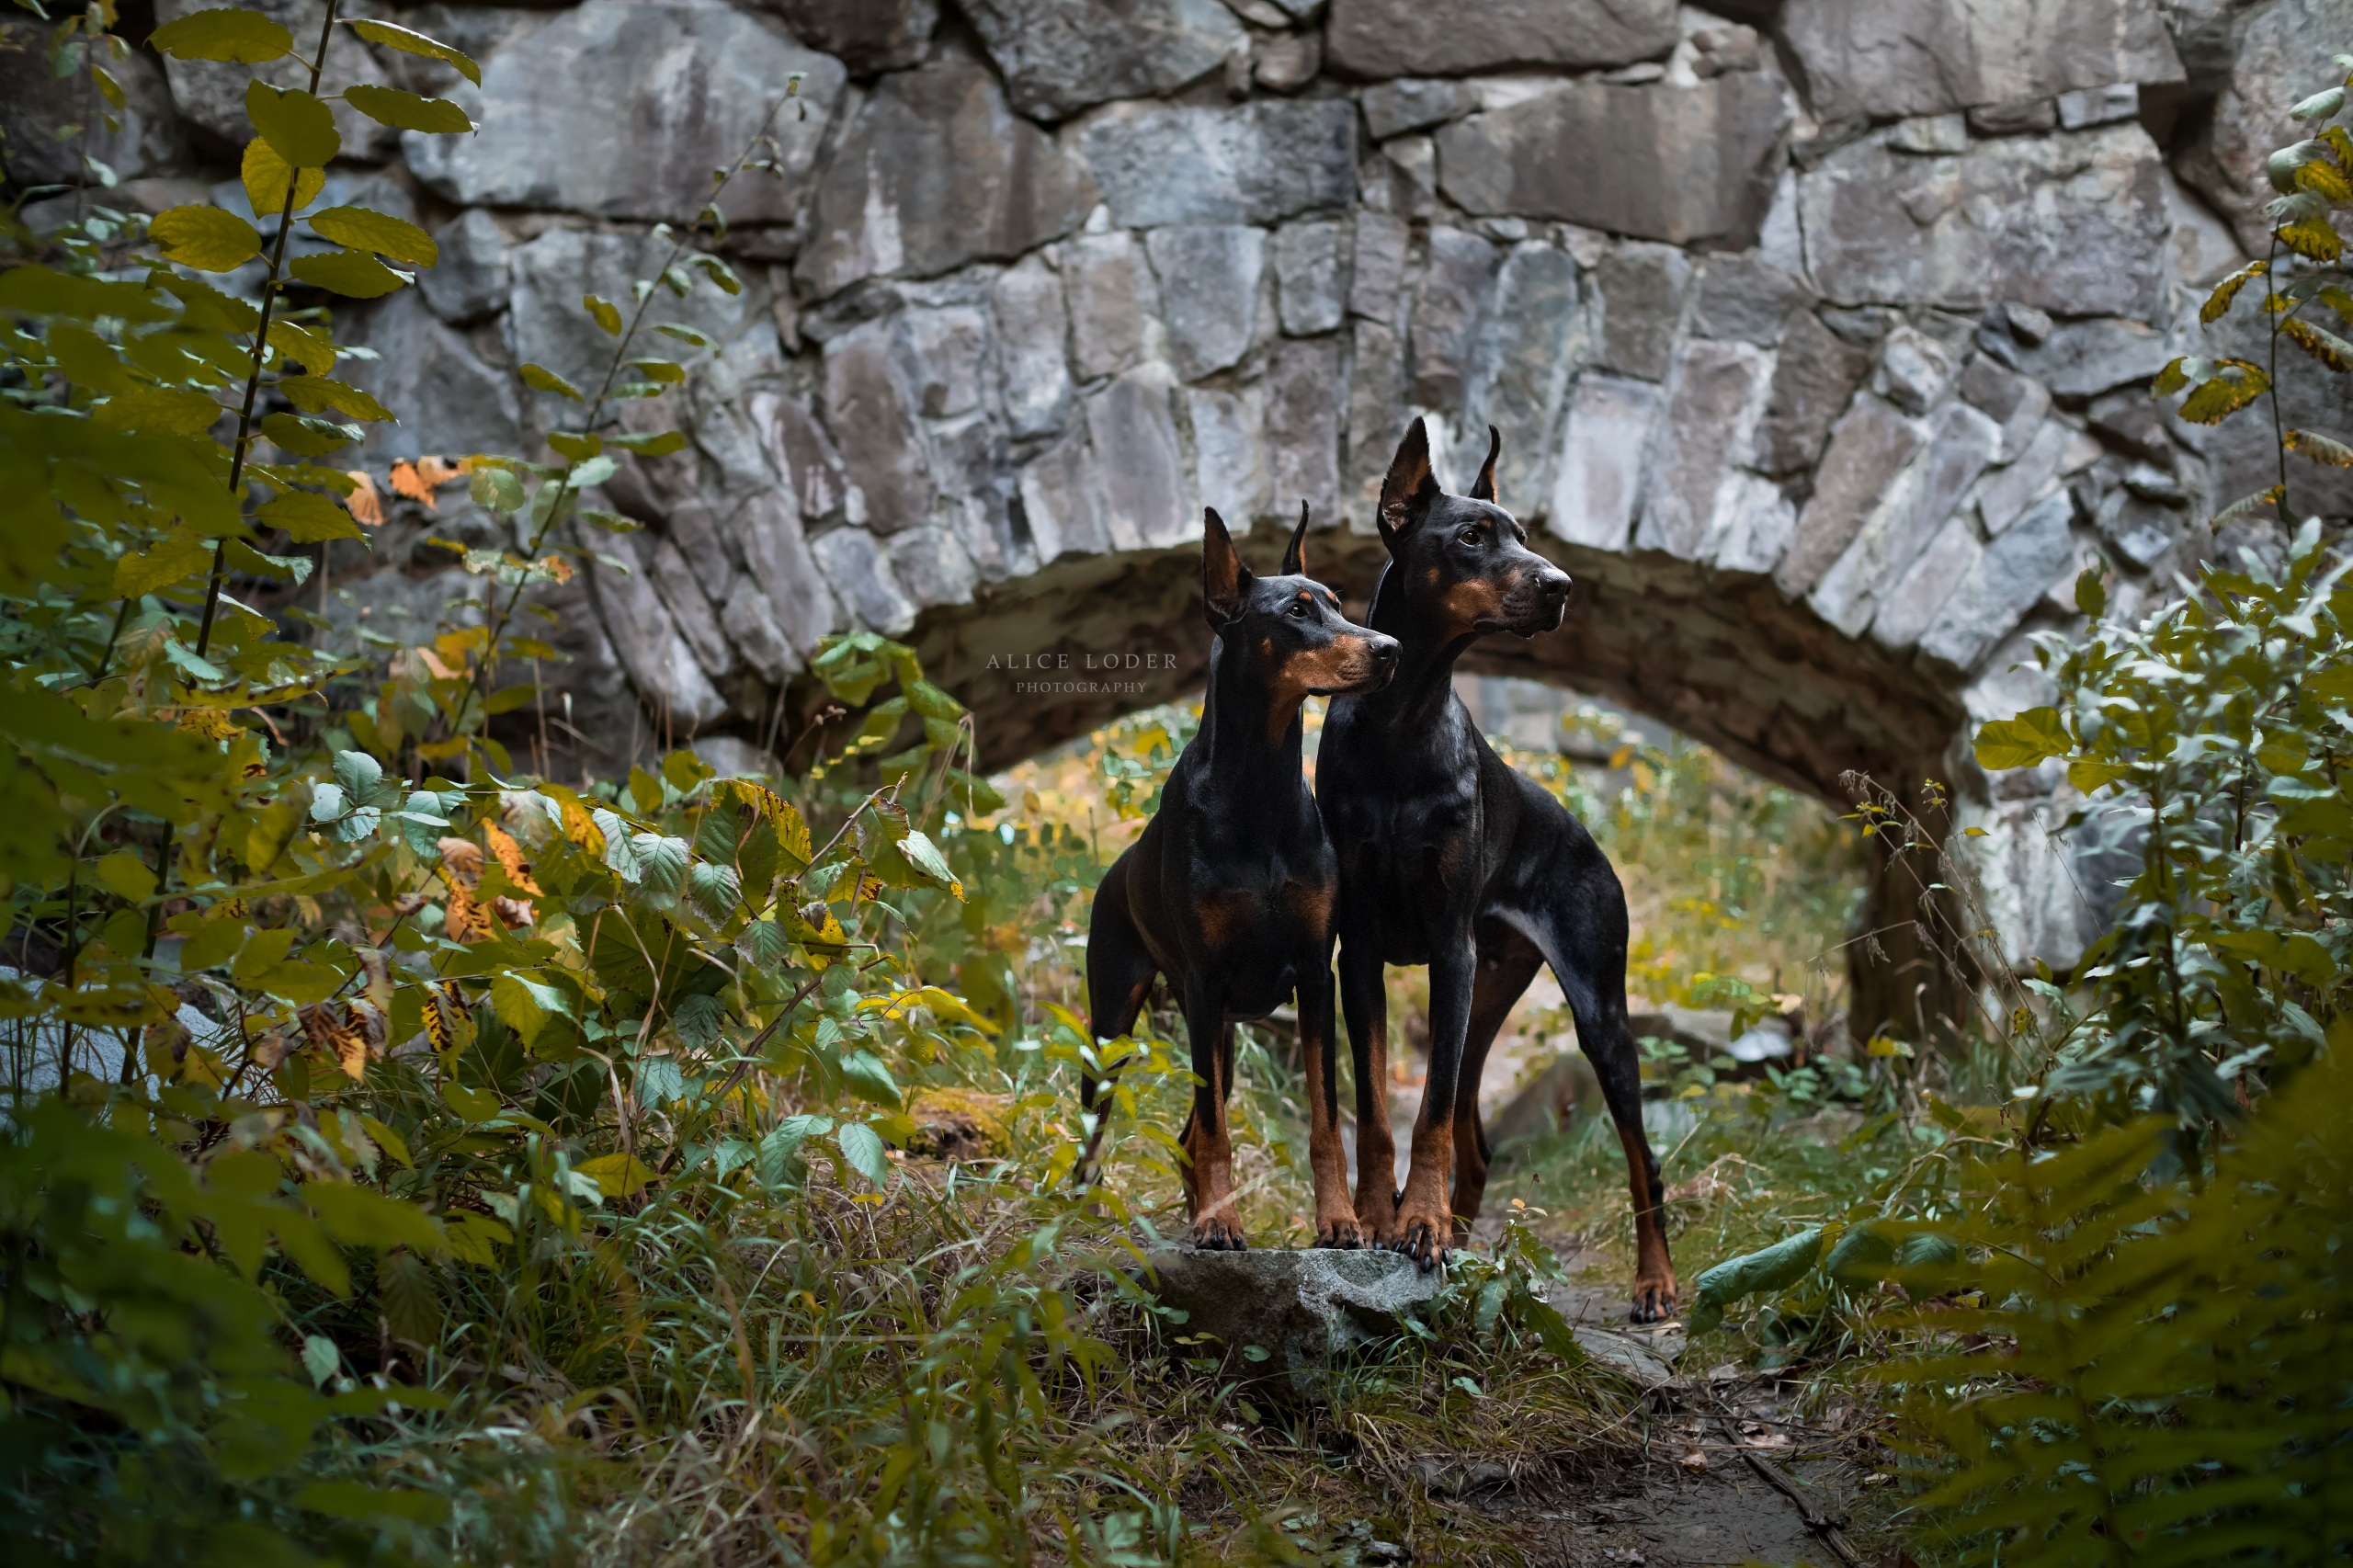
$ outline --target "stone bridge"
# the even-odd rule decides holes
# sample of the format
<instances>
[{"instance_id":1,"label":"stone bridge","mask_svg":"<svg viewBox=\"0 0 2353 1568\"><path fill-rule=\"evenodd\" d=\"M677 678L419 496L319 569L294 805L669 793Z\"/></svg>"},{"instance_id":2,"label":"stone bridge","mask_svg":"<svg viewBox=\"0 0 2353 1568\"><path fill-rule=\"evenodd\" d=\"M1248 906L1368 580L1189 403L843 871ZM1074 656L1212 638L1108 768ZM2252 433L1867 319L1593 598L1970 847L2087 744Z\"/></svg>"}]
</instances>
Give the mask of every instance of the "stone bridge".
<instances>
[{"instance_id":1,"label":"stone bridge","mask_svg":"<svg viewBox=\"0 0 2353 1568\"><path fill-rule=\"evenodd\" d=\"M1274 528L1309 504L1318 570L1361 597L1377 564L1370 494L1407 419L1430 416L1461 483L1491 422L1504 433L1501 496L1579 584L1569 625L1531 643L1490 639L1473 664L1603 693L1835 801L1843 771L1950 780L2007 948L2067 962L2097 919L2038 824L2063 803L2057 778L1986 779L1962 744L1972 723L2037 699L2029 636L2075 625L2071 579L2102 563L2128 613L2213 549L2272 543L2258 526L2213 537L2200 519L2268 480L2259 433L2178 426L2146 395L2151 373L2192 341L2202 287L2265 245L2261 160L2353 34L2353 0L1725 0L1716 12L1648 0L594 0L566 8L427 5L400 13L485 60L480 92L431 62L350 46L340 69L481 105L479 136L453 142L347 125L344 187L435 228L443 263L364 318L380 392L409 417L372 456L532 449L559 410L514 376L525 358L593 379L607 344L576 309L584 292L619 296L653 251L652 223L688 213L796 71L807 119L783 122L779 179L738 182L725 248L747 287L680 308L725 349L688 388L628 411L632 424L684 423L691 449L623 470L604 500L644 529L588 540L606 559L565 592L557 747L603 767L690 733L786 750L816 704L802 663L824 633L860 625L907 638L978 713L988 758L1001 764L1196 685L1206 652L1194 586L1201 506ZM227 162L235 67L132 63L130 114L110 152L130 199L243 199ZM322 611L339 629L465 614L477 589L419 536L489 541L494 523L447 497L432 517L404 503L374 556L338 558ZM2353 494L2299 476L2301 508L2346 514ZM299 29L319 0L269 0ZM11 176L46 155L10 137Z\"/></svg>"}]
</instances>

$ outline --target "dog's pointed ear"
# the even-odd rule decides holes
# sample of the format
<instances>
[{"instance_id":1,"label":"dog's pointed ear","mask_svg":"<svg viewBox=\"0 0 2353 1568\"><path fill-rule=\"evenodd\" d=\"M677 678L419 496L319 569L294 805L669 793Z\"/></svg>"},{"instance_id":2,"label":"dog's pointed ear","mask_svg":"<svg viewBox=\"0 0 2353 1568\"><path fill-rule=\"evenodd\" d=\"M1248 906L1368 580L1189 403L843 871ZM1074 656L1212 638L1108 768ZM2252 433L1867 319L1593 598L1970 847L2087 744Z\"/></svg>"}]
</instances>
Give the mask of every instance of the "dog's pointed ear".
<instances>
[{"instance_id":1,"label":"dog's pointed ear","mask_svg":"<svg viewBox=\"0 0 2353 1568\"><path fill-rule=\"evenodd\" d=\"M1495 486L1495 471L1500 450L1501 438L1499 429L1490 425L1490 449L1484 462L1469 494L1472 498L1493 504L1498 504Z\"/></svg>"},{"instance_id":2,"label":"dog's pointed ear","mask_svg":"<svg viewBox=\"0 0 2353 1568\"><path fill-rule=\"evenodd\" d=\"M1303 555L1303 542L1309 525L1309 504L1302 498L1299 522L1287 546L1280 566L1280 574L1288 575L1304 575L1306 572Z\"/></svg>"},{"instance_id":3,"label":"dog's pointed ear","mask_svg":"<svg viewBox=\"0 0 2353 1568\"><path fill-rule=\"evenodd\" d=\"M1202 571L1205 618L1213 630L1222 630L1239 609L1254 577L1241 560L1225 525L1216 510L1205 508L1204 554Z\"/></svg>"},{"instance_id":4,"label":"dog's pointed ear","mask_svg":"<svg viewBox=\"0 0 2353 1568\"><path fill-rule=\"evenodd\" d=\"M1392 545L1423 516L1440 493L1432 467L1427 433L1424 420L1417 416L1409 428L1382 483L1377 521L1384 543Z\"/></svg>"}]
</instances>

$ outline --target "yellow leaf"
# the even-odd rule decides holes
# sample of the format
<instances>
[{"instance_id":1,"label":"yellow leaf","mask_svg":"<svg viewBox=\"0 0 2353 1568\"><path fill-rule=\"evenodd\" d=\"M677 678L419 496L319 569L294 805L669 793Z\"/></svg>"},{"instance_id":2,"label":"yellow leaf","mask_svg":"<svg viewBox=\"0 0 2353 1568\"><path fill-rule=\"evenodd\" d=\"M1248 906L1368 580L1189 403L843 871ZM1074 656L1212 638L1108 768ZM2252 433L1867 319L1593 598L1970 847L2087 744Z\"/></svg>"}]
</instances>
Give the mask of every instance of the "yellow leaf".
<instances>
[{"instance_id":1,"label":"yellow leaf","mask_svg":"<svg viewBox=\"0 0 2353 1568\"><path fill-rule=\"evenodd\" d=\"M2266 261L2256 261L2230 274L2216 286L2201 307L2200 314L2201 323L2210 324L2227 312L2239 292L2253 279L2268 272L2268 267Z\"/></svg>"},{"instance_id":2,"label":"yellow leaf","mask_svg":"<svg viewBox=\"0 0 2353 1568\"><path fill-rule=\"evenodd\" d=\"M292 210L299 211L317 198L324 185L324 168L308 167L296 171L265 138L256 137L247 146L242 158L241 176L252 210L258 218L287 212L289 178L292 176Z\"/></svg>"},{"instance_id":3,"label":"yellow leaf","mask_svg":"<svg viewBox=\"0 0 2353 1568\"><path fill-rule=\"evenodd\" d=\"M634 1195L655 1178L656 1173L631 1154L616 1152L587 1160L574 1168L581 1174L591 1177L608 1198L623 1198Z\"/></svg>"},{"instance_id":4,"label":"yellow leaf","mask_svg":"<svg viewBox=\"0 0 2353 1568\"><path fill-rule=\"evenodd\" d=\"M2290 318L2281 323L2280 333L2310 356L2329 369L2339 372L2353 371L2353 346L2315 324L2298 318Z\"/></svg>"}]
</instances>

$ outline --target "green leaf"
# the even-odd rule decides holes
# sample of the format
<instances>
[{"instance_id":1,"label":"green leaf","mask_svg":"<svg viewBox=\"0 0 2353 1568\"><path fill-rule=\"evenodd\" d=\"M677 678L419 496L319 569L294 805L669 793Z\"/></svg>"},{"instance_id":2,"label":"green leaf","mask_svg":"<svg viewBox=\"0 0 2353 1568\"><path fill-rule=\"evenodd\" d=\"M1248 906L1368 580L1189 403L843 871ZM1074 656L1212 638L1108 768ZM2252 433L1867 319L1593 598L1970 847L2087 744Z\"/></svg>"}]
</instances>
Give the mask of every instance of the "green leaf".
<instances>
[{"instance_id":1,"label":"green leaf","mask_svg":"<svg viewBox=\"0 0 2353 1568\"><path fill-rule=\"evenodd\" d=\"M897 843L900 851L915 869L949 892L961 902L963 897L962 884L948 865L943 856L927 835L918 831L910 831Z\"/></svg>"},{"instance_id":2,"label":"green leaf","mask_svg":"<svg viewBox=\"0 0 2353 1568\"><path fill-rule=\"evenodd\" d=\"M552 1017L571 1017L574 1009L564 991L515 973L502 973L492 979L491 1000L496 1015L529 1045L534 1043Z\"/></svg>"},{"instance_id":3,"label":"green leaf","mask_svg":"<svg viewBox=\"0 0 2353 1568\"><path fill-rule=\"evenodd\" d=\"M313 230L330 241L356 251L371 251L388 258L429 267L438 264L438 244L421 228L394 217L360 207L346 205L325 210L307 220Z\"/></svg>"},{"instance_id":4,"label":"green leaf","mask_svg":"<svg viewBox=\"0 0 2353 1568\"><path fill-rule=\"evenodd\" d=\"M885 1064L870 1051L858 1051L845 1055L840 1064L846 1085L859 1098L896 1108L902 1104L902 1091Z\"/></svg>"},{"instance_id":5,"label":"green leaf","mask_svg":"<svg viewBox=\"0 0 2353 1568\"><path fill-rule=\"evenodd\" d=\"M526 384L535 390L556 393L571 401L585 401L584 394L571 382L556 373L539 364L527 362L520 369L519 372Z\"/></svg>"},{"instance_id":6,"label":"green leaf","mask_svg":"<svg viewBox=\"0 0 2353 1568\"><path fill-rule=\"evenodd\" d=\"M372 256L359 251L345 250L327 254L299 257L290 264L289 270L298 279L347 298L372 299L386 295L414 281L413 275L385 267Z\"/></svg>"},{"instance_id":7,"label":"green leaf","mask_svg":"<svg viewBox=\"0 0 2353 1568\"><path fill-rule=\"evenodd\" d=\"M256 510L256 520L269 527L284 529L296 543L313 544L335 539L363 539L367 537L347 508L327 496L306 491L288 491L277 495Z\"/></svg>"},{"instance_id":8,"label":"green leaf","mask_svg":"<svg viewBox=\"0 0 2353 1568\"><path fill-rule=\"evenodd\" d=\"M2223 361L2222 371L2195 389L2176 412L2187 422L2213 425L2255 401L2270 386L2269 379L2261 368L2247 362L2234 359Z\"/></svg>"},{"instance_id":9,"label":"green leaf","mask_svg":"<svg viewBox=\"0 0 2353 1568\"><path fill-rule=\"evenodd\" d=\"M1687 1321L1688 1334L1694 1336L1714 1330L1721 1323L1724 1307L1747 1294L1782 1290L1805 1276L1822 1251L1823 1228L1813 1225L1770 1247L1730 1259L1701 1273L1696 1282L1695 1303Z\"/></svg>"},{"instance_id":10,"label":"green leaf","mask_svg":"<svg viewBox=\"0 0 2353 1568\"><path fill-rule=\"evenodd\" d=\"M633 358L626 362L630 367L638 370L650 381L659 383L673 384L683 382L688 375L685 368L674 361L648 358Z\"/></svg>"},{"instance_id":11,"label":"green leaf","mask_svg":"<svg viewBox=\"0 0 2353 1568\"><path fill-rule=\"evenodd\" d=\"M2290 111L2290 118L2302 121L2331 119L2342 110L2346 97L2346 87L2338 85L2301 100Z\"/></svg>"},{"instance_id":12,"label":"green leaf","mask_svg":"<svg viewBox=\"0 0 2353 1568\"><path fill-rule=\"evenodd\" d=\"M688 442L683 433L673 430L646 435L617 436L609 438L609 444L642 456L665 456L683 450Z\"/></svg>"},{"instance_id":13,"label":"green leaf","mask_svg":"<svg viewBox=\"0 0 2353 1568\"><path fill-rule=\"evenodd\" d=\"M128 551L116 562L113 586L117 597L132 599L165 589L209 567L213 551L200 538L184 530L173 533L150 549Z\"/></svg>"},{"instance_id":14,"label":"green leaf","mask_svg":"<svg viewBox=\"0 0 2353 1568\"><path fill-rule=\"evenodd\" d=\"M247 116L259 132L288 164L299 168L319 168L332 162L341 152L341 141L329 107L313 94L300 88L279 89L256 77L249 83L244 98Z\"/></svg>"},{"instance_id":15,"label":"green leaf","mask_svg":"<svg viewBox=\"0 0 2353 1568\"><path fill-rule=\"evenodd\" d=\"M257 551L241 540L229 539L222 545L230 569L243 574L300 584L308 578L313 563L308 557L270 555Z\"/></svg>"},{"instance_id":16,"label":"green leaf","mask_svg":"<svg viewBox=\"0 0 2353 1568\"><path fill-rule=\"evenodd\" d=\"M579 461L596 455L602 450L603 441L597 435L559 430L550 434L547 444L560 455L574 461Z\"/></svg>"},{"instance_id":17,"label":"green leaf","mask_svg":"<svg viewBox=\"0 0 2353 1568\"><path fill-rule=\"evenodd\" d=\"M442 1228L420 1208L346 1181L311 1181L300 1187L301 1196L332 1237L345 1245L363 1245L380 1252L402 1246L422 1255L440 1253L445 1245Z\"/></svg>"},{"instance_id":18,"label":"green leaf","mask_svg":"<svg viewBox=\"0 0 2353 1568\"><path fill-rule=\"evenodd\" d=\"M150 223L150 237L160 246L166 260L201 271L231 272L260 254L260 235L250 222L215 207L190 205L172 209L155 216Z\"/></svg>"},{"instance_id":19,"label":"green leaf","mask_svg":"<svg viewBox=\"0 0 2353 1568\"><path fill-rule=\"evenodd\" d=\"M475 503L504 515L510 515L522 507L528 499L520 482L511 472L502 468L477 465L470 474L469 494Z\"/></svg>"},{"instance_id":20,"label":"green leaf","mask_svg":"<svg viewBox=\"0 0 2353 1568\"><path fill-rule=\"evenodd\" d=\"M599 327L608 335L618 337L623 330L623 322L618 307L611 301L595 294L584 295L583 303Z\"/></svg>"},{"instance_id":21,"label":"green leaf","mask_svg":"<svg viewBox=\"0 0 2353 1568\"><path fill-rule=\"evenodd\" d=\"M674 897L682 890L690 856L689 845L684 839L651 833L636 834L634 846L638 856L643 885L650 892L663 897Z\"/></svg>"},{"instance_id":22,"label":"green leaf","mask_svg":"<svg viewBox=\"0 0 2353 1568\"><path fill-rule=\"evenodd\" d=\"M375 121L402 130L440 134L468 133L477 129L462 108L448 99L426 97L374 84L354 84L345 89L344 99Z\"/></svg>"},{"instance_id":23,"label":"green leaf","mask_svg":"<svg viewBox=\"0 0 2353 1568\"><path fill-rule=\"evenodd\" d=\"M772 1187L781 1185L789 1173L788 1164L809 1137L824 1135L834 1129L832 1119L821 1115L801 1114L788 1117L760 1141L755 1165L762 1183Z\"/></svg>"},{"instance_id":24,"label":"green leaf","mask_svg":"<svg viewBox=\"0 0 2353 1568\"><path fill-rule=\"evenodd\" d=\"M292 51L292 36L287 28L256 12L241 7L222 7L196 12L157 28L149 37L149 47L180 60L259 64L277 60Z\"/></svg>"},{"instance_id":25,"label":"green leaf","mask_svg":"<svg viewBox=\"0 0 2353 1568\"><path fill-rule=\"evenodd\" d=\"M297 456L311 457L325 455L363 438L364 433L356 426L280 413L265 416L261 423L264 435L282 450Z\"/></svg>"},{"instance_id":26,"label":"green leaf","mask_svg":"<svg viewBox=\"0 0 2353 1568\"><path fill-rule=\"evenodd\" d=\"M93 410L94 419L107 427L150 435L197 436L210 428L226 410L209 392L137 385L116 393Z\"/></svg>"},{"instance_id":27,"label":"green leaf","mask_svg":"<svg viewBox=\"0 0 2353 1568\"><path fill-rule=\"evenodd\" d=\"M154 873L136 856L127 851L118 850L101 858L94 869L94 874L103 886L131 903L142 903L153 894L157 884Z\"/></svg>"},{"instance_id":28,"label":"green leaf","mask_svg":"<svg viewBox=\"0 0 2353 1568\"><path fill-rule=\"evenodd\" d=\"M743 286L736 275L724 261L713 256L701 255L695 257L691 265L699 268L725 293L731 296L741 295Z\"/></svg>"},{"instance_id":29,"label":"green leaf","mask_svg":"<svg viewBox=\"0 0 2353 1568\"><path fill-rule=\"evenodd\" d=\"M2083 794L2089 795L2109 784L2131 777L2131 768L2128 766L2080 758L2068 766L2067 774L2070 784Z\"/></svg>"},{"instance_id":30,"label":"green leaf","mask_svg":"<svg viewBox=\"0 0 2353 1568\"><path fill-rule=\"evenodd\" d=\"M317 376L282 377L275 389L304 414L340 413L351 418L369 421L391 421L395 416L369 393L337 381Z\"/></svg>"},{"instance_id":31,"label":"green leaf","mask_svg":"<svg viewBox=\"0 0 2353 1568\"><path fill-rule=\"evenodd\" d=\"M2010 720L1990 722L1979 730L1974 750L1980 765L1992 772L2033 766L2052 756L2063 755L2073 748L2054 709L2042 706Z\"/></svg>"},{"instance_id":32,"label":"green leaf","mask_svg":"<svg viewBox=\"0 0 2353 1568\"><path fill-rule=\"evenodd\" d=\"M309 1482L291 1499L296 1507L335 1517L362 1523L392 1520L427 1529L438 1528L449 1520L451 1505L439 1494L416 1490L382 1487L354 1480L323 1481Z\"/></svg>"},{"instance_id":33,"label":"green leaf","mask_svg":"<svg viewBox=\"0 0 2353 1568\"><path fill-rule=\"evenodd\" d=\"M293 209L298 211L318 197L324 185L324 168L295 169L262 137L256 137L248 143L242 157L241 177L253 210L258 216L282 213L287 208L290 179L292 183Z\"/></svg>"},{"instance_id":34,"label":"green leaf","mask_svg":"<svg viewBox=\"0 0 2353 1568\"><path fill-rule=\"evenodd\" d=\"M2105 612L2107 596L2102 570L2096 565L2079 573L2074 585L2074 599L2080 612L2095 620Z\"/></svg>"},{"instance_id":35,"label":"green leaf","mask_svg":"<svg viewBox=\"0 0 2353 1568\"><path fill-rule=\"evenodd\" d=\"M408 28L378 20L359 19L349 23L358 35L369 41L415 55L440 60L451 65L478 87L482 80L480 67L471 57L454 48Z\"/></svg>"},{"instance_id":36,"label":"green leaf","mask_svg":"<svg viewBox=\"0 0 2353 1568\"><path fill-rule=\"evenodd\" d=\"M448 1215L444 1222L449 1254L459 1262L494 1267L499 1263L498 1244L512 1243L513 1233L509 1227L491 1216L460 1210ZM456 1085L445 1084L444 1094Z\"/></svg>"},{"instance_id":37,"label":"green leaf","mask_svg":"<svg viewBox=\"0 0 2353 1568\"><path fill-rule=\"evenodd\" d=\"M701 348L712 349L716 347L715 341L705 333L682 324L673 323L656 323L654 331Z\"/></svg>"},{"instance_id":38,"label":"green leaf","mask_svg":"<svg viewBox=\"0 0 2353 1568\"><path fill-rule=\"evenodd\" d=\"M886 1185L888 1170L883 1142L872 1129L863 1124L850 1123L842 1126L836 1133L836 1142L846 1161L878 1189Z\"/></svg>"}]
</instances>

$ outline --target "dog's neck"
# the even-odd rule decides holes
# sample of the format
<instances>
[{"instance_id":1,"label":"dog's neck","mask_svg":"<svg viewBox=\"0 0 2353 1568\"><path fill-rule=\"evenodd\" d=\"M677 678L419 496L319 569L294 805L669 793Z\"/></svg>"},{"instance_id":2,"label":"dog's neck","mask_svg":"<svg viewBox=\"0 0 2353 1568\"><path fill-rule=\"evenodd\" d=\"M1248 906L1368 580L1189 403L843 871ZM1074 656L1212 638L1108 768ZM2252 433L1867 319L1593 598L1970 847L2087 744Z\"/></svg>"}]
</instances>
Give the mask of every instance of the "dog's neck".
<instances>
[{"instance_id":1,"label":"dog's neck","mask_svg":"<svg viewBox=\"0 0 2353 1568\"><path fill-rule=\"evenodd\" d=\"M1228 647L1222 634L1213 642L1199 734L1207 744L1206 762L1218 776L1247 780L1301 778L1303 743L1301 696L1285 696L1271 689L1262 675Z\"/></svg>"},{"instance_id":2,"label":"dog's neck","mask_svg":"<svg viewBox=\"0 0 2353 1568\"><path fill-rule=\"evenodd\" d=\"M1430 718L1452 698L1454 665L1478 636L1461 633L1436 622L1424 607L1415 604L1396 562L1385 562L1376 584L1366 623L1372 629L1396 638L1400 643L1398 667L1392 680L1381 690L1356 699L1360 709L1377 712L1397 722L1415 723Z\"/></svg>"}]
</instances>

